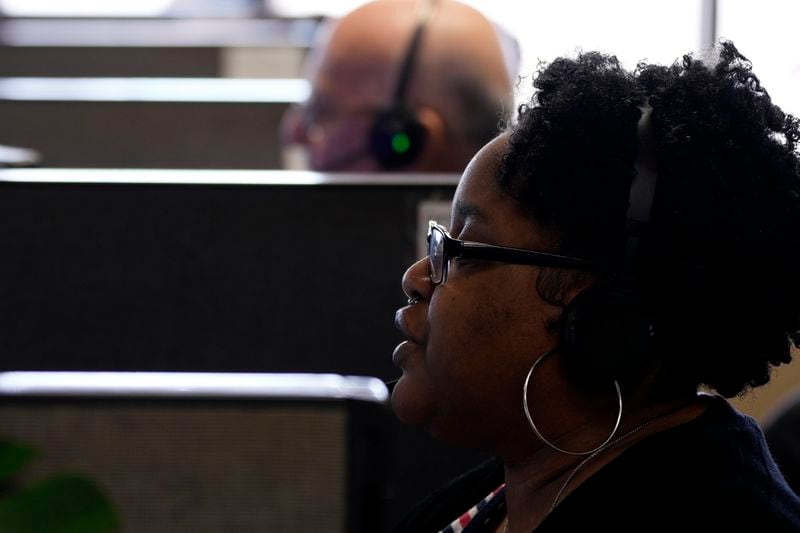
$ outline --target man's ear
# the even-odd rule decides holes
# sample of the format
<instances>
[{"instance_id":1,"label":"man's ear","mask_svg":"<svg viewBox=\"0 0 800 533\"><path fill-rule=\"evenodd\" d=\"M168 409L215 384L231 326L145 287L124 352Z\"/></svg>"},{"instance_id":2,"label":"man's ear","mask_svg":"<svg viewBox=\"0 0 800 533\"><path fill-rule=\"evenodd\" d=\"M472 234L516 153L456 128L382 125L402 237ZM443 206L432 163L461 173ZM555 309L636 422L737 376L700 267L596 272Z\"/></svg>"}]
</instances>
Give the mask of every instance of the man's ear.
<instances>
[{"instance_id":1,"label":"man's ear","mask_svg":"<svg viewBox=\"0 0 800 533\"><path fill-rule=\"evenodd\" d=\"M418 122L426 129L426 138L424 148L413 165L413 170L424 172L454 172L454 158L455 152L448 141L448 131L442 115L436 110L430 107L420 107L415 110Z\"/></svg>"}]
</instances>

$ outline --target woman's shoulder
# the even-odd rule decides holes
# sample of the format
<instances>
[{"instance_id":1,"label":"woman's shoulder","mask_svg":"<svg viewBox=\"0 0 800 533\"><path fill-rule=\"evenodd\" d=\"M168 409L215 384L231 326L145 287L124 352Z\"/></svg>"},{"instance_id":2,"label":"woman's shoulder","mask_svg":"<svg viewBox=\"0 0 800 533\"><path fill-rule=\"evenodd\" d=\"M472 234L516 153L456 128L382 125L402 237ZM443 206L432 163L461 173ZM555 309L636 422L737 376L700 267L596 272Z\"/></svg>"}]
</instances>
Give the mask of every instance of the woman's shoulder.
<instances>
[{"instance_id":1,"label":"woman's shoulder","mask_svg":"<svg viewBox=\"0 0 800 533\"><path fill-rule=\"evenodd\" d=\"M676 527L692 529L709 528L715 531L800 531L800 500L786 484L769 454L762 432L753 420L738 412L722 398L709 397L707 410L693 421L650 437L633 446L607 465L568 497L551 517L557 524L571 523L583 516L592 516L595 524L608 520L610 524L628 523L634 529L643 523L650 524L649 530L661 530Z\"/></svg>"},{"instance_id":2,"label":"woman's shoulder","mask_svg":"<svg viewBox=\"0 0 800 533\"><path fill-rule=\"evenodd\" d=\"M540 528L543 533L550 531L567 531L607 525L617 531L684 529L708 528L715 531L800 531L800 500L786 485L769 453L762 433L755 421L737 411L724 399L717 397L703 397L708 407L701 416L683 425L652 436L631 447L568 496ZM491 460L455 479L419 503L394 530L400 532L439 531L503 483L504 470L500 461Z\"/></svg>"}]
</instances>

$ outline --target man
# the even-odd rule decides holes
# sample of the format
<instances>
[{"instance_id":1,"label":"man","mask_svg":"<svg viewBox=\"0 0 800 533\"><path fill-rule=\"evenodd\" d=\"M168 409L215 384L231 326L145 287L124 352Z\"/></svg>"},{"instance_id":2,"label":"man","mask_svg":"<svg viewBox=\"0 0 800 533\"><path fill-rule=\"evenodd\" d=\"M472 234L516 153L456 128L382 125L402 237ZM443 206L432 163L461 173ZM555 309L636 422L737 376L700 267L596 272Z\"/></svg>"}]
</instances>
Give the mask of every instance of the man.
<instances>
[{"instance_id":1,"label":"man","mask_svg":"<svg viewBox=\"0 0 800 533\"><path fill-rule=\"evenodd\" d=\"M283 119L282 130L284 148L301 146L307 157L307 167L319 171L391 171L460 172L480 147L494 137L510 115L513 105L512 86L516 68L507 66L504 53L512 58L507 63L515 63L515 42L507 36L499 35L494 25L474 9L453 1L382 0L370 3L350 13L325 31L312 50L306 64L312 88L311 97L303 106L292 108Z\"/></svg>"}]
</instances>

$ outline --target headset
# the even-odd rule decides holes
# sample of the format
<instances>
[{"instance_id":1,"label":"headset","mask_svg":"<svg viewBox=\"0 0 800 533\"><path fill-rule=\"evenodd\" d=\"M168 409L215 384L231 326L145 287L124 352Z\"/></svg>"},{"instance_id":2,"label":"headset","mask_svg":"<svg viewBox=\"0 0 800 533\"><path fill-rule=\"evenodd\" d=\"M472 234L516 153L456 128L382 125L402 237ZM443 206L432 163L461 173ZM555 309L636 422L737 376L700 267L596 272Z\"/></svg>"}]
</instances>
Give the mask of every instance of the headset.
<instances>
[{"instance_id":1,"label":"headset","mask_svg":"<svg viewBox=\"0 0 800 533\"><path fill-rule=\"evenodd\" d=\"M641 240L646 236L653 208L657 180L655 142L650 122L652 107L645 101L638 125L638 153L635 165L636 173L631 184L625 230L625 248L617 273L610 280L593 285L579 293L565 308L560 324L560 348L565 368L575 376L597 384L608 379L618 380L640 375L647 365L655 331L652 317L637 288L638 256Z\"/></svg>"},{"instance_id":2,"label":"headset","mask_svg":"<svg viewBox=\"0 0 800 533\"><path fill-rule=\"evenodd\" d=\"M428 135L426 128L419 120L415 112L406 105L406 93L419 52L420 44L427 25L438 2L434 0L427 0L422 7L422 12L403 60L394 92L391 106L377 113L369 130L369 151L383 169L390 170L404 167L412 163L422 151Z\"/></svg>"}]
</instances>

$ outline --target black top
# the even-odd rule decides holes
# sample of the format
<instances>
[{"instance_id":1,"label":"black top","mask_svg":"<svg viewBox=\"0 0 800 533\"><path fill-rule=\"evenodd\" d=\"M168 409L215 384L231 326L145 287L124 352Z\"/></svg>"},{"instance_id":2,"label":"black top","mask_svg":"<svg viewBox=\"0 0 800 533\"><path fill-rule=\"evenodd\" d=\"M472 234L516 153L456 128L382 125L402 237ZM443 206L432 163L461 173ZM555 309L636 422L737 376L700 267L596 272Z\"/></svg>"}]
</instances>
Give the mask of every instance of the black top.
<instances>
[{"instance_id":1,"label":"black top","mask_svg":"<svg viewBox=\"0 0 800 533\"><path fill-rule=\"evenodd\" d=\"M800 493L800 400L798 400L789 406L769 425L765 429L765 435L774 459L788 483L795 491Z\"/></svg>"},{"instance_id":2,"label":"black top","mask_svg":"<svg viewBox=\"0 0 800 533\"><path fill-rule=\"evenodd\" d=\"M691 422L651 436L630 447L568 495L537 529L537 533L584 531L631 531L800 532L800 500L788 487L770 456L762 432L753 420L737 412L722 398L712 398L703 414ZM440 531L496 488L503 482L503 467L498 461L490 461L452 482L423 501L397 526L396 531L422 533ZM504 515L504 495L500 494L467 525L465 533L492 532Z\"/></svg>"}]
</instances>

